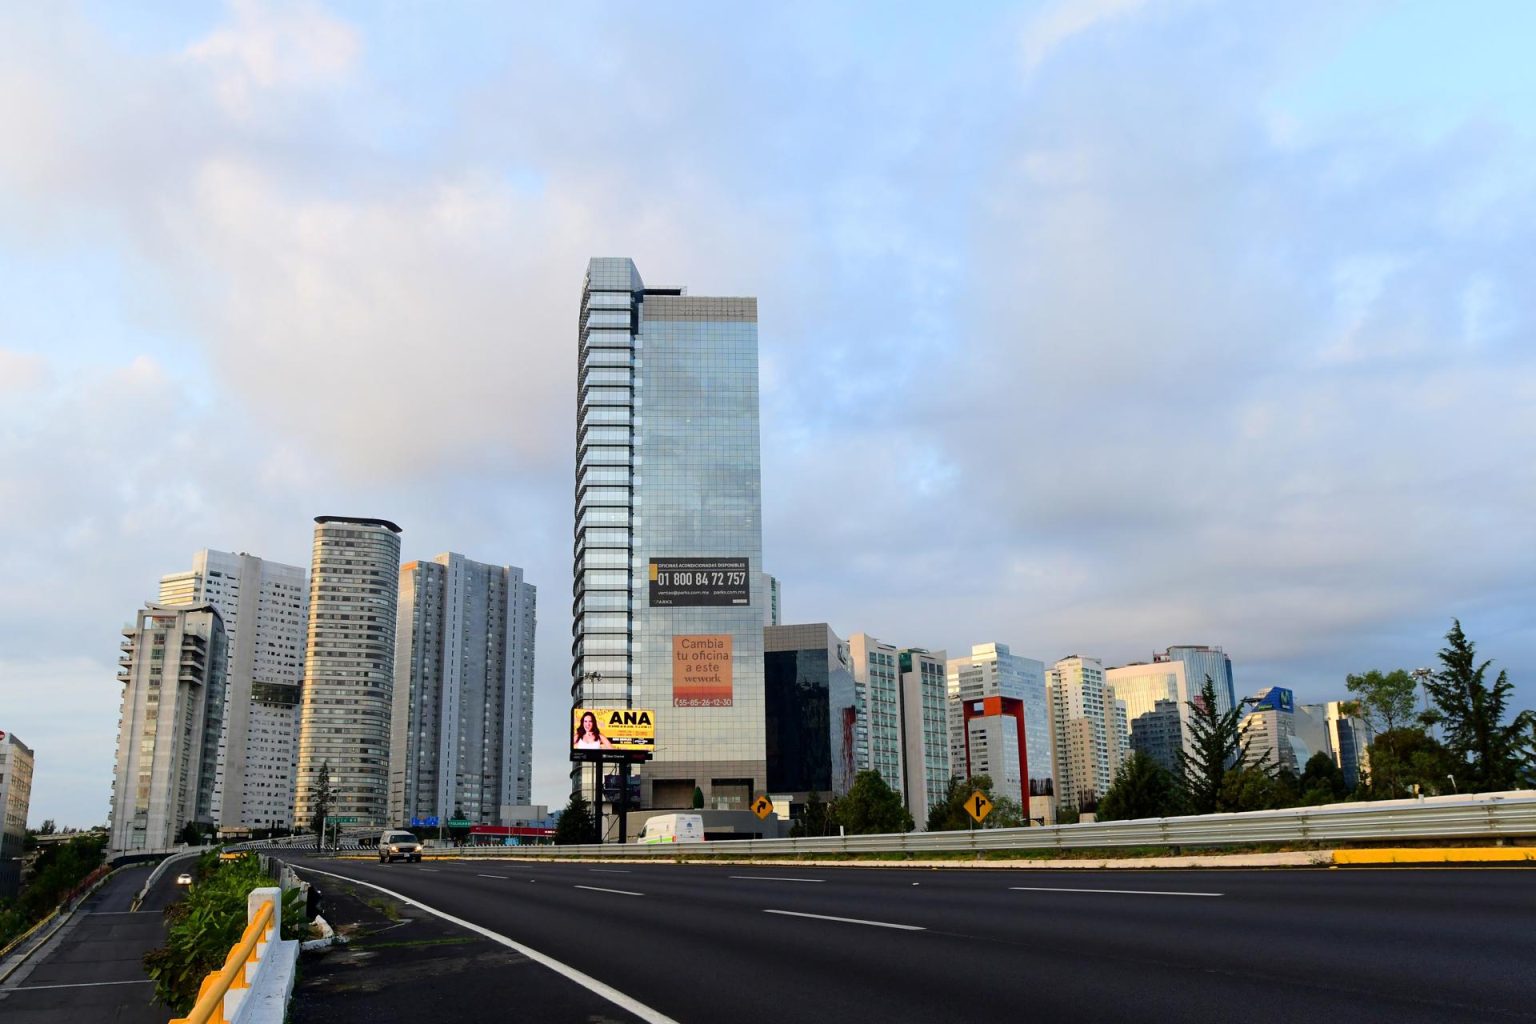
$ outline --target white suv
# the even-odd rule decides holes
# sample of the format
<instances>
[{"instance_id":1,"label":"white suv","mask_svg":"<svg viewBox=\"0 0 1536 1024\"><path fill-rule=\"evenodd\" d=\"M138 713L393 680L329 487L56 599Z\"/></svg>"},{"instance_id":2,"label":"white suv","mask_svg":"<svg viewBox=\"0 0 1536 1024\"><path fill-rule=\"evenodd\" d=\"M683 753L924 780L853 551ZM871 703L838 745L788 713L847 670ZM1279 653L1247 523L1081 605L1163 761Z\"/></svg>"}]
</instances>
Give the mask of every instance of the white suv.
<instances>
[{"instance_id":1,"label":"white suv","mask_svg":"<svg viewBox=\"0 0 1536 1024\"><path fill-rule=\"evenodd\" d=\"M378 844L379 863L386 863L397 860L421 862L421 844L411 832L392 830L381 834Z\"/></svg>"}]
</instances>

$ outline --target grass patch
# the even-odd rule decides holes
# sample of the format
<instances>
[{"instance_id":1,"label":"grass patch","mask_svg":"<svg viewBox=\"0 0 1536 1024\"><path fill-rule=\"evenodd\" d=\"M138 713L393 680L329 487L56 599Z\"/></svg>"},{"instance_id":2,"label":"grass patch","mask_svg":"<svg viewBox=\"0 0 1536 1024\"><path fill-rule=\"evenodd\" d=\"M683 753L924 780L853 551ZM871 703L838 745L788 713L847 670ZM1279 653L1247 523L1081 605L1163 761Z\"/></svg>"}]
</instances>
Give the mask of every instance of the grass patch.
<instances>
[{"instance_id":1,"label":"grass patch","mask_svg":"<svg viewBox=\"0 0 1536 1024\"><path fill-rule=\"evenodd\" d=\"M401 918L398 903L383 897L376 896L367 898L364 902L369 906L383 914L387 919L393 922L398 922Z\"/></svg>"},{"instance_id":2,"label":"grass patch","mask_svg":"<svg viewBox=\"0 0 1536 1024\"><path fill-rule=\"evenodd\" d=\"M386 942L375 943L369 942L360 942L350 944L349 948L356 950L377 950L403 948L420 948L441 946L461 945L485 941L477 937L449 937L445 938Z\"/></svg>"}]
</instances>

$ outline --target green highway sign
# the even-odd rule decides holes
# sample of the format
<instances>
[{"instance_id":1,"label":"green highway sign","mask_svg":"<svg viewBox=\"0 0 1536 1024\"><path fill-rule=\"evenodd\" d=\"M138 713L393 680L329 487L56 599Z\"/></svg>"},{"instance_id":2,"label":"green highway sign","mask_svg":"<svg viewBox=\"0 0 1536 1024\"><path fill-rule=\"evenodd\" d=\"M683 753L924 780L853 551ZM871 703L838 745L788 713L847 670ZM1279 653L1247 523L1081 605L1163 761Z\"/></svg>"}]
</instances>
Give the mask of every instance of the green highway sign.
<instances>
[{"instance_id":1,"label":"green highway sign","mask_svg":"<svg viewBox=\"0 0 1536 1024\"><path fill-rule=\"evenodd\" d=\"M333 824L352 824L357 823L358 818L354 816L327 816L326 821Z\"/></svg>"},{"instance_id":2,"label":"green highway sign","mask_svg":"<svg viewBox=\"0 0 1536 1024\"><path fill-rule=\"evenodd\" d=\"M472 822L468 819L455 818L448 821L448 826L452 828L467 828L471 826Z\"/></svg>"}]
</instances>

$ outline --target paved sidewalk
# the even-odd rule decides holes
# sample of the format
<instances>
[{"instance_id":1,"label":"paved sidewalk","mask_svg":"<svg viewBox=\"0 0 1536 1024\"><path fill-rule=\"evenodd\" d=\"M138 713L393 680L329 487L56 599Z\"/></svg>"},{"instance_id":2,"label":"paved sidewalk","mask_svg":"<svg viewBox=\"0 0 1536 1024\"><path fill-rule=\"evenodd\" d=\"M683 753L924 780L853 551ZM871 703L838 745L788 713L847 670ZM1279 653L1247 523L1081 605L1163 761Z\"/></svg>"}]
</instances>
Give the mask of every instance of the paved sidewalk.
<instances>
[{"instance_id":1,"label":"paved sidewalk","mask_svg":"<svg viewBox=\"0 0 1536 1024\"><path fill-rule=\"evenodd\" d=\"M169 873L156 884L138 913L128 909L154 865L136 865L118 871L76 910L70 920L0 987L0 1019L7 1024L166 1024L173 1013L152 1003L153 985L145 975L141 960L144 953L164 943L162 912L170 901L181 897L174 884L174 873Z\"/></svg>"}]
</instances>

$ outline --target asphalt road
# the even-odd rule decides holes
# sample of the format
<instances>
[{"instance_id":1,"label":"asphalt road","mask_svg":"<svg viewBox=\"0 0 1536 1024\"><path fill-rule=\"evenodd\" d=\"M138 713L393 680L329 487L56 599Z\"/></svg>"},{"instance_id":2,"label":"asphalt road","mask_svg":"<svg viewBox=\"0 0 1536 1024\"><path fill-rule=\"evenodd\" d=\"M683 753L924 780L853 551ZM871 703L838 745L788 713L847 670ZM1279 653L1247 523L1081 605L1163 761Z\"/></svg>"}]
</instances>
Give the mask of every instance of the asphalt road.
<instances>
[{"instance_id":1,"label":"asphalt road","mask_svg":"<svg viewBox=\"0 0 1536 1024\"><path fill-rule=\"evenodd\" d=\"M1099 871L864 869L809 865L737 866L433 861L422 865L297 858L299 863L379 885L500 935L597 979L654 1012L652 1019L684 1022L1043 1021L1447 1022L1536 1021L1536 872L1528 869ZM462 1005L515 1011L516 991L475 991L472 977Z\"/></svg>"},{"instance_id":2,"label":"asphalt road","mask_svg":"<svg viewBox=\"0 0 1536 1024\"><path fill-rule=\"evenodd\" d=\"M165 1007L153 1004L153 985L144 973L142 954L164 944L163 908L183 894L174 884L178 869L174 864L156 883L138 912L129 912L130 903L154 867L148 863L119 870L75 911L70 920L0 987L0 1020L7 1024L78 1024L83 1021L117 1024L163 1024L173 1015Z\"/></svg>"}]
</instances>

